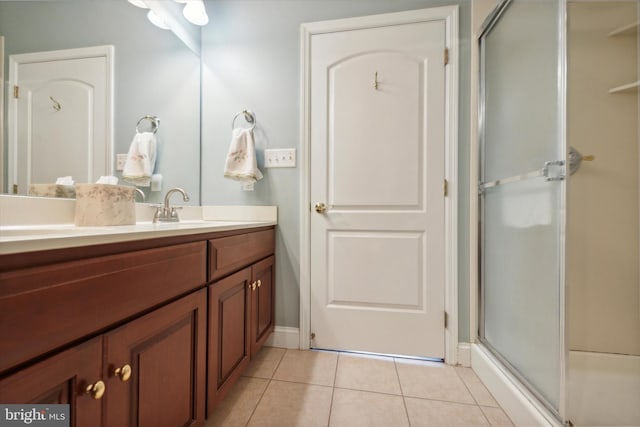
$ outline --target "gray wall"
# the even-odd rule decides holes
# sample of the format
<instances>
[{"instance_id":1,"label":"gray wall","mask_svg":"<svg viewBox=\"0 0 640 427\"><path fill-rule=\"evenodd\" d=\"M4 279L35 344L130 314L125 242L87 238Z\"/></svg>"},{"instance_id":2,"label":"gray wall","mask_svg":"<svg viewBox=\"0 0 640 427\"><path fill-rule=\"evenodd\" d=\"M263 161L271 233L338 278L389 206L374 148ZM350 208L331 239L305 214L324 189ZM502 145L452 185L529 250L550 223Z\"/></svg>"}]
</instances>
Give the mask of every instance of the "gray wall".
<instances>
[{"instance_id":1,"label":"gray wall","mask_svg":"<svg viewBox=\"0 0 640 427\"><path fill-rule=\"evenodd\" d=\"M146 11L133 6L125 0L65 0L61 1L0 1L0 35L5 36L5 75L8 80L8 55L22 53L103 45L115 45L114 153L127 153L138 119L147 114L160 116L161 125L158 135L161 144L155 171L164 174L164 190L174 186L182 186L191 196L191 204L199 204L200 112L200 62L198 57L170 32L155 27L146 18ZM160 201L160 193L152 193L155 201ZM7 158L5 150L5 172Z\"/></svg>"},{"instance_id":2,"label":"gray wall","mask_svg":"<svg viewBox=\"0 0 640 427\"><path fill-rule=\"evenodd\" d=\"M300 23L456 4L460 5L459 178L459 261L459 337L462 342L469 340L469 280L468 261L469 170L470 0L451 1L441 0L222 0L207 0L206 5L211 21L202 31L202 204L218 204L279 205L279 223L277 241L276 325L298 327L299 319L299 225L300 185L298 169L262 169L266 177L255 185L255 192L242 192L237 183L223 179L223 167L230 140L231 119L242 108L252 109L257 115L256 141L259 165L263 165L262 150L266 148L300 148L300 76Z\"/></svg>"}]
</instances>

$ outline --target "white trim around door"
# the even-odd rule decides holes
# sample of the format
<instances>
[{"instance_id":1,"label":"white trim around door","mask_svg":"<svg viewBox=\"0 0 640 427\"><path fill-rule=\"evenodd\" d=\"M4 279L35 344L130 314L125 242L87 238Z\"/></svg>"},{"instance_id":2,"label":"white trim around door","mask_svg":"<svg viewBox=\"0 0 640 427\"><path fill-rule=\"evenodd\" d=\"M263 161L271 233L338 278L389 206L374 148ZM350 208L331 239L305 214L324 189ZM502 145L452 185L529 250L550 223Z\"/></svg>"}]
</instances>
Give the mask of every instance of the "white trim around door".
<instances>
[{"instance_id":1,"label":"white trim around door","mask_svg":"<svg viewBox=\"0 0 640 427\"><path fill-rule=\"evenodd\" d=\"M440 20L445 22L445 37L449 60L445 70L445 118L446 122L445 137L445 178L448 184L447 196L445 200L445 258L446 262L445 281L445 305L448 321L445 333L445 361L449 364L457 364L458 330L458 188L458 75L459 71L458 26L458 6L445 6L434 8L302 24L301 29L301 133L300 176L301 180L300 231L300 349L310 349L310 272L311 268L310 255L310 171L310 100L308 95L310 90L310 40L312 35L330 32L360 29L390 25L397 25Z\"/></svg>"}]
</instances>

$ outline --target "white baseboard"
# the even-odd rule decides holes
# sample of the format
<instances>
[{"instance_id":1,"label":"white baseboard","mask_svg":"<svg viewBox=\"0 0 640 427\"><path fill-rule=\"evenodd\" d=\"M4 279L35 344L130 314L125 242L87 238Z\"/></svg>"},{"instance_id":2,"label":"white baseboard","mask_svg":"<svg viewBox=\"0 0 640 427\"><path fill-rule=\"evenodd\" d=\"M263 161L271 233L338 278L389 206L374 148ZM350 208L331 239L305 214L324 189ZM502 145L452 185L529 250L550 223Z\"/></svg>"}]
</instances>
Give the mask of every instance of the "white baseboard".
<instances>
[{"instance_id":1,"label":"white baseboard","mask_svg":"<svg viewBox=\"0 0 640 427\"><path fill-rule=\"evenodd\" d=\"M462 343L458 343L457 352L457 360L458 364L464 367L471 367L471 343L460 342Z\"/></svg>"},{"instance_id":2,"label":"white baseboard","mask_svg":"<svg viewBox=\"0 0 640 427\"><path fill-rule=\"evenodd\" d=\"M276 326L274 331L270 338L266 341L265 345L273 347L276 347L292 349L299 349L299 328L279 326Z\"/></svg>"},{"instance_id":3,"label":"white baseboard","mask_svg":"<svg viewBox=\"0 0 640 427\"><path fill-rule=\"evenodd\" d=\"M485 348L478 344L471 344L471 364L472 368L516 426L543 426L562 427L561 423L518 382Z\"/></svg>"}]
</instances>

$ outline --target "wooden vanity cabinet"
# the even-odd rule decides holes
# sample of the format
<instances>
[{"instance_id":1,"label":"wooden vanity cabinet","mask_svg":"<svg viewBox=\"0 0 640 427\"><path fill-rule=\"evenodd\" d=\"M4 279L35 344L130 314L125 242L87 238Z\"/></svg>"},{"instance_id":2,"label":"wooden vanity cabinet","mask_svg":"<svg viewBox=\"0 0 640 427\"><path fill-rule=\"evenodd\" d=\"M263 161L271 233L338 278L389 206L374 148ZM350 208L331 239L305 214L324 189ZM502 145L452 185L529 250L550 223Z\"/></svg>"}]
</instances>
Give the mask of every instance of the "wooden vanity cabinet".
<instances>
[{"instance_id":1,"label":"wooden vanity cabinet","mask_svg":"<svg viewBox=\"0 0 640 427\"><path fill-rule=\"evenodd\" d=\"M214 409L227 393L230 387L234 384L248 364L251 357L251 341L249 333L251 297L251 268L246 268L209 286L208 375L207 416L211 415Z\"/></svg>"},{"instance_id":2,"label":"wooden vanity cabinet","mask_svg":"<svg viewBox=\"0 0 640 427\"><path fill-rule=\"evenodd\" d=\"M208 380L207 417L211 415L216 407L239 378L253 356L257 353L274 329L275 319L275 294L273 229L259 236L233 236L237 239L220 242L210 241L210 247L215 247L215 251L209 250L210 256L225 258L225 249L231 248L238 253L242 253L244 262L236 265L244 268L209 285ZM239 248L246 244L251 246L254 250L243 251ZM210 269L213 278L218 277L215 269ZM225 265L220 262L209 265Z\"/></svg>"},{"instance_id":3,"label":"wooden vanity cabinet","mask_svg":"<svg viewBox=\"0 0 640 427\"><path fill-rule=\"evenodd\" d=\"M114 330L64 351L0 381L0 403L59 403L70 404L71 426L180 426L203 425L205 414L206 289L201 289ZM98 392L86 391L88 386L98 384Z\"/></svg>"},{"instance_id":4,"label":"wooden vanity cabinet","mask_svg":"<svg viewBox=\"0 0 640 427\"><path fill-rule=\"evenodd\" d=\"M71 426L170 426L203 425L205 416L206 374L206 240L127 251L125 245L116 253L0 272L0 323L5 340L0 341L0 403L69 403L71 410ZM87 386L96 385L95 391L86 392ZM124 365L131 369L125 376Z\"/></svg>"},{"instance_id":5,"label":"wooden vanity cabinet","mask_svg":"<svg viewBox=\"0 0 640 427\"><path fill-rule=\"evenodd\" d=\"M202 425L205 417L205 402L206 312L206 290L202 289L104 335L104 354L103 375L107 388L105 395L104 417L106 426L181 426Z\"/></svg>"},{"instance_id":6,"label":"wooden vanity cabinet","mask_svg":"<svg viewBox=\"0 0 640 427\"><path fill-rule=\"evenodd\" d=\"M97 337L33 365L10 376L0 380L0 401L4 404L20 403L39 404L70 404L71 426L102 426L102 400L96 399L84 392L87 386L102 380L102 337Z\"/></svg>"},{"instance_id":7,"label":"wooden vanity cabinet","mask_svg":"<svg viewBox=\"0 0 640 427\"><path fill-rule=\"evenodd\" d=\"M275 326L275 276L274 265L275 259L273 255L251 266L253 283L256 283L256 289L251 291L251 307L250 312L251 316L250 325L251 353L252 358L258 352L273 331Z\"/></svg>"},{"instance_id":8,"label":"wooden vanity cabinet","mask_svg":"<svg viewBox=\"0 0 640 427\"><path fill-rule=\"evenodd\" d=\"M154 241L132 251L126 243L115 246L92 248L89 255L59 250L51 254L57 262L33 263L30 253L22 258L0 258L0 403L70 403L71 426L182 426L201 425L233 384L274 329L275 282L274 277L274 228L255 231L229 232L218 238L213 235ZM47 260L47 254L36 254L35 260Z\"/></svg>"}]
</instances>

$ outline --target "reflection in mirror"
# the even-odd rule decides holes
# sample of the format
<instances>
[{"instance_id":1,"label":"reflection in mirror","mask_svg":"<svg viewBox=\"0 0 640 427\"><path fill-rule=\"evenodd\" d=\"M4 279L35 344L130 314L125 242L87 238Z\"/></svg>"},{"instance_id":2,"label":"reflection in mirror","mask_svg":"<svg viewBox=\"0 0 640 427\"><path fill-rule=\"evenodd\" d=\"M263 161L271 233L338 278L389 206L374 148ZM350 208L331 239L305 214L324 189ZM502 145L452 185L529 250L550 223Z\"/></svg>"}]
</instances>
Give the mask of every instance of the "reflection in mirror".
<instances>
[{"instance_id":1,"label":"reflection in mirror","mask_svg":"<svg viewBox=\"0 0 640 427\"><path fill-rule=\"evenodd\" d=\"M134 7L125 0L61 0L57 1L0 1L0 36L4 36L4 128L2 132L4 139L1 169L3 177L3 192L12 192L13 188L8 186L16 179L8 174L16 159L9 158L9 122L7 115L9 103L14 102L13 89L8 87L9 59L12 55L113 45L113 119L112 126L113 150L106 160L107 168L113 167L113 174L121 178L121 171L116 171L116 154L127 154L136 131L136 123L145 115L156 116L163 122L157 133L157 158L154 172L161 175L161 191L150 191L150 187L141 187L150 202L160 202L167 189L174 187L184 188L191 196L191 204L199 204L200 181L200 58L171 32L154 27L146 18L146 10ZM48 163L61 166L70 159L75 160L82 155L71 148L62 148L46 154ZM41 134L52 135L50 119ZM25 151L37 147L24 147L24 140L18 139L18 148ZM55 110L53 101L49 101L52 115L63 110ZM56 177L72 174L57 170ZM26 187L18 192L26 195Z\"/></svg>"}]
</instances>

